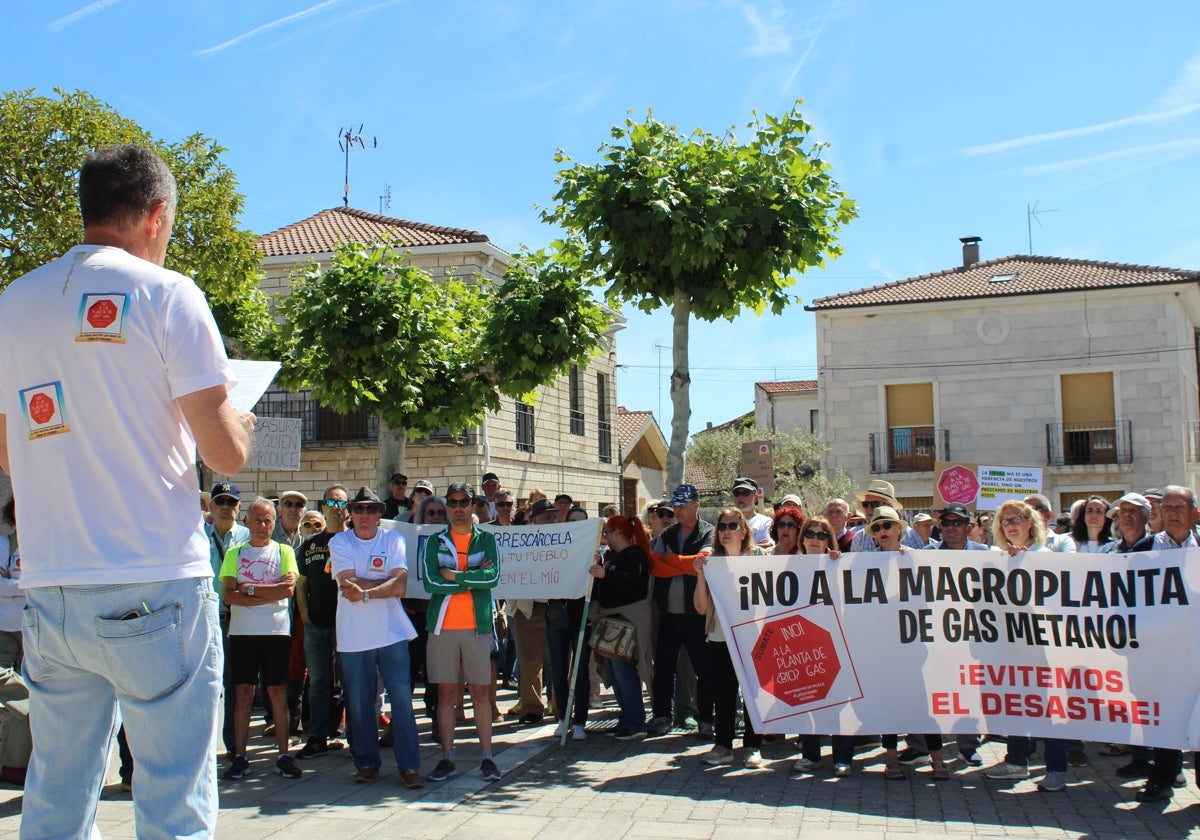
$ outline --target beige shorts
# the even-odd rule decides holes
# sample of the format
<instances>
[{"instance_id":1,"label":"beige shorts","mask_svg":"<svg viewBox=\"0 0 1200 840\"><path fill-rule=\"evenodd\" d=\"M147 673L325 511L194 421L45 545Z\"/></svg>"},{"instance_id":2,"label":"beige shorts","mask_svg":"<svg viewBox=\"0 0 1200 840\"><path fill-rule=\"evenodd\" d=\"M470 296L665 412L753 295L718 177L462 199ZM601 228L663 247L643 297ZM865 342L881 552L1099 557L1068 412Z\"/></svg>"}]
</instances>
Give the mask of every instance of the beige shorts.
<instances>
[{"instance_id":1,"label":"beige shorts","mask_svg":"<svg viewBox=\"0 0 1200 840\"><path fill-rule=\"evenodd\" d=\"M461 661L467 683L471 685L489 685L491 680L491 635L478 635L474 629L446 630L436 634L431 633L428 638L426 656L426 665L428 680L433 683L457 683L459 679L459 665Z\"/></svg>"}]
</instances>

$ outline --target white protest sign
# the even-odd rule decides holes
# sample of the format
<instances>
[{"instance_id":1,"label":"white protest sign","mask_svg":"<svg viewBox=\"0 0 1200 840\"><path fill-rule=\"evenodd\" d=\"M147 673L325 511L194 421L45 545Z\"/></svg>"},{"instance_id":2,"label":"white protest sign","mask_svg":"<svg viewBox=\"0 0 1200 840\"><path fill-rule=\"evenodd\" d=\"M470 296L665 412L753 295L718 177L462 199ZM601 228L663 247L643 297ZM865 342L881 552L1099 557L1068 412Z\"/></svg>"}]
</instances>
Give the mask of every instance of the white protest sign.
<instances>
[{"instance_id":1,"label":"white protest sign","mask_svg":"<svg viewBox=\"0 0 1200 840\"><path fill-rule=\"evenodd\" d=\"M513 599L530 598L543 599L584 597L589 579L588 568L592 563L598 542L600 519L591 519L577 522L542 525L506 526L481 525L476 527L495 535L500 561L499 583L493 591L495 598ZM428 539L446 529L444 525L415 525L385 520L382 526L399 532L404 537L409 571L407 598L429 598L423 583L425 571L421 562Z\"/></svg>"},{"instance_id":2,"label":"white protest sign","mask_svg":"<svg viewBox=\"0 0 1200 840\"><path fill-rule=\"evenodd\" d=\"M255 446L252 457L245 468L252 470L287 470L298 471L300 467L302 420L297 418L258 417L254 423Z\"/></svg>"},{"instance_id":3,"label":"white protest sign","mask_svg":"<svg viewBox=\"0 0 1200 840\"><path fill-rule=\"evenodd\" d=\"M982 511L995 511L1006 501L1021 501L1029 495L1041 493L1042 481L1042 469L1033 467L991 466L979 465L977 472L979 487L976 509Z\"/></svg>"},{"instance_id":4,"label":"white protest sign","mask_svg":"<svg viewBox=\"0 0 1200 840\"><path fill-rule=\"evenodd\" d=\"M1091 554L1025 553L1013 558L994 552L921 551L846 554L834 562L826 556L710 557L705 573L756 732L791 734L838 734L928 732L969 732L1061 738L1191 749L1200 744L1200 635L1194 631L1200 620L1200 549L1119 555Z\"/></svg>"}]
</instances>

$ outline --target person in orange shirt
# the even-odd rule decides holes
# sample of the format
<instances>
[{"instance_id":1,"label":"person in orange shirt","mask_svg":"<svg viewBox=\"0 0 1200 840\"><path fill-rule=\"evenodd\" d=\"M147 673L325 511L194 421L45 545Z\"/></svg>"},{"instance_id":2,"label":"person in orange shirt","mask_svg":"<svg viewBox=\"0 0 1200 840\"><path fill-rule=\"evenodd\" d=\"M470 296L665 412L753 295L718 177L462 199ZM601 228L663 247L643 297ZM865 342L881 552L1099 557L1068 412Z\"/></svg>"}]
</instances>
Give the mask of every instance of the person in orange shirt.
<instances>
[{"instance_id":1,"label":"person in orange shirt","mask_svg":"<svg viewBox=\"0 0 1200 840\"><path fill-rule=\"evenodd\" d=\"M463 667L471 696L475 725L483 756L480 768L484 780L497 782L502 776L492 756L492 727L489 685L492 679L490 656L494 617L492 591L499 581L499 556L494 536L475 527L472 520L474 494L468 484L451 483L445 495L450 529L428 539L424 553L425 588L429 592L427 666L430 681L439 685L438 726L444 755L427 779L438 783L459 775L454 761L455 694L459 689L459 665Z\"/></svg>"}]
</instances>

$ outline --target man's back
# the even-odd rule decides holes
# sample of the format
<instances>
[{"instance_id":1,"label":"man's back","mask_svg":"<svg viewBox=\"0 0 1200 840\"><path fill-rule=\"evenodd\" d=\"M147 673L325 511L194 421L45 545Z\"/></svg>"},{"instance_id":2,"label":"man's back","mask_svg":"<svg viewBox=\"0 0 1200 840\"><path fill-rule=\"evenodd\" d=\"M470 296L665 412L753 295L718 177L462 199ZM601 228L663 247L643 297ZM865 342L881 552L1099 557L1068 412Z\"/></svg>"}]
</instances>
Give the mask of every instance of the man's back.
<instances>
[{"instance_id":1,"label":"man's back","mask_svg":"<svg viewBox=\"0 0 1200 840\"><path fill-rule=\"evenodd\" d=\"M211 575L199 509L194 442L176 397L233 380L222 344L202 294L191 280L113 247L83 245L15 282L0 299L0 413L8 415L8 445L16 496L56 500L41 508L50 519L43 528L36 524L38 506L30 506L22 516L26 586L65 585L100 581L126 583ZM104 527L96 527L96 500L105 501Z\"/></svg>"}]
</instances>

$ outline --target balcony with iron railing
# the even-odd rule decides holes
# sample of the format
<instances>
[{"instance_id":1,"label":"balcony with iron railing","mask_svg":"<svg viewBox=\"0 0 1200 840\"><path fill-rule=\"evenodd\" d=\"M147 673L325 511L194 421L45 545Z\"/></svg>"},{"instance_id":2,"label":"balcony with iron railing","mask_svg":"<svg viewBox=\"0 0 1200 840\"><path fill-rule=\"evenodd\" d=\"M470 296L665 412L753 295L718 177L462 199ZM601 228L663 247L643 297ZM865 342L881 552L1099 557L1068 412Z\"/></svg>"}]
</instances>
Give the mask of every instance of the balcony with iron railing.
<instances>
[{"instance_id":1,"label":"balcony with iron railing","mask_svg":"<svg viewBox=\"0 0 1200 840\"><path fill-rule=\"evenodd\" d=\"M1052 466L1065 466L1131 464L1133 460L1131 420L1089 423L1046 423L1046 433L1047 465Z\"/></svg>"},{"instance_id":2,"label":"balcony with iron railing","mask_svg":"<svg viewBox=\"0 0 1200 840\"><path fill-rule=\"evenodd\" d=\"M267 391L253 409L256 416L298 418L302 421L302 444L312 446L347 446L375 444L378 440L379 420L377 415L364 410L343 414L321 406L308 392ZM424 437L414 437L407 440L410 445L465 445L475 443L475 430L457 434L446 428L441 428Z\"/></svg>"},{"instance_id":3,"label":"balcony with iron railing","mask_svg":"<svg viewBox=\"0 0 1200 840\"><path fill-rule=\"evenodd\" d=\"M933 470L935 462L950 460L948 430L931 427L896 427L885 433L870 433L871 473L929 472Z\"/></svg>"}]
</instances>

